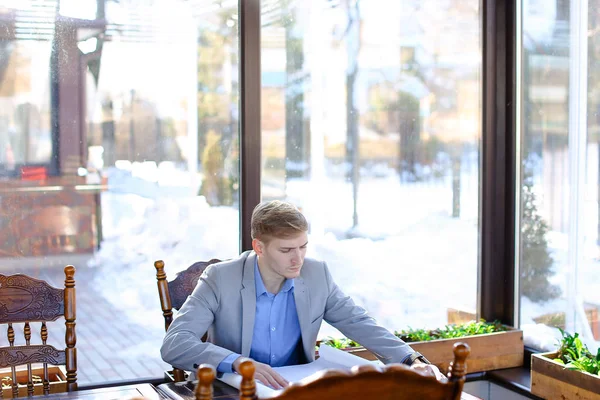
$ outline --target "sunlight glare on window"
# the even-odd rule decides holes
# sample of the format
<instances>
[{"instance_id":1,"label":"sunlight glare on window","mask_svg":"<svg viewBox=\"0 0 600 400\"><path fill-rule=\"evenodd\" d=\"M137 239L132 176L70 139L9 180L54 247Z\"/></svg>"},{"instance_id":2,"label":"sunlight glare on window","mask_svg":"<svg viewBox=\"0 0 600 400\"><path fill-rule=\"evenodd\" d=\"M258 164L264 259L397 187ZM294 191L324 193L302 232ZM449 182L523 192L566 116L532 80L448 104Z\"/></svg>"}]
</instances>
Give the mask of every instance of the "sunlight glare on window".
<instances>
[{"instance_id":1,"label":"sunlight glare on window","mask_svg":"<svg viewBox=\"0 0 600 400\"><path fill-rule=\"evenodd\" d=\"M60 0L59 12L62 16L74 18L92 20L96 19L96 0Z\"/></svg>"}]
</instances>

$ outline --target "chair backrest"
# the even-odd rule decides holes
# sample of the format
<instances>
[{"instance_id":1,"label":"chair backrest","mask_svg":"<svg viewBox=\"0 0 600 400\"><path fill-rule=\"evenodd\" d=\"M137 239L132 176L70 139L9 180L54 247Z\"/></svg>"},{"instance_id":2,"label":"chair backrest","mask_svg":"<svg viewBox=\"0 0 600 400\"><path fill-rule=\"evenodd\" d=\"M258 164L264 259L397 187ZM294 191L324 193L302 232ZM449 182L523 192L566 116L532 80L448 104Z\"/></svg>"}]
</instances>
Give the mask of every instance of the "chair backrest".
<instances>
[{"instance_id":1,"label":"chair backrest","mask_svg":"<svg viewBox=\"0 0 600 400\"><path fill-rule=\"evenodd\" d=\"M464 343L456 343L454 347L454 361L450 364L447 382L438 381L435 377L425 375L421 372L402 364L392 364L382 367L371 365L356 367L349 371L341 370L326 370L314 375L306 381L293 383L282 391L279 395L273 398L277 400L308 400L315 399L326 400L367 399L398 400L418 399L437 400L460 400L466 373L466 359L470 351L469 346ZM240 400L256 400L256 385L254 379L255 366L252 360L246 360L240 366L242 380L240 390Z\"/></svg>"},{"instance_id":2,"label":"chair backrest","mask_svg":"<svg viewBox=\"0 0 600 400\"><path fill-rule=\"evenodd\" d=\"M158 290L161 306L165 323L165 331L168 329L173 319L173 310L179 310L187 298L193 291L197 283L200 276L209 265L222 261L218 259L212 259L209 261L201 261L193 264L185 270L177 273L176 278L168 283L166 273L164 269L165 265L162 260L155 261L156 274ZM181 369L173 368L173 377L176 382L185 380L184 372ZM206 333L201 340L206 340Z\"/></svg>"},{"instance_id":3,"label":"chair backrest","mask_svg":"<svg viewBox=\"0 0 600 400\"><path fill-rule=\"evenodd\" d=\"M77 390L77 370L75 321L76 317L75 275L75 268L69 265L64 268L65 276L64 289L54 288L44 281L21 274L6 276L0 274L0 324L7 324L7 333L9 346L0 347L0 368L11 367L12 391L12 397L19 397L19 391L16 367L27 365L27 396L33 396L34 390L32 363L43 363L43 373L42 382L43 394L48 394L50 390L48 369L48 365L66 365L66 386L68 391ZM48 332L47 322L54 321L62 316L65 318L66 331L65 338L66 347L61 351L47 344ZM31 344L32 327L30 323L41 323L40 336L42 344ZM15 345L15 329L13 324L24 324L23 329L25 345Z\"/></svg>"}]
</instances>

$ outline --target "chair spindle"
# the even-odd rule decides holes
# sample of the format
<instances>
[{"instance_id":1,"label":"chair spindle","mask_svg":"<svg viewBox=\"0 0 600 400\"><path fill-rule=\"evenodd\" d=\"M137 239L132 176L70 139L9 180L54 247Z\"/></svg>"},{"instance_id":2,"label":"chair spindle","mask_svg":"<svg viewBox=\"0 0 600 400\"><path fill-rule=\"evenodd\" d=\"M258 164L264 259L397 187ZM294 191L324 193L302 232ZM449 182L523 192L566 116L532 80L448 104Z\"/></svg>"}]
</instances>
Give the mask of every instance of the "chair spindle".
<instances>
[{"instance_id":1,"label":"chair spindle","mask_svg":"<svg viewBox=\"0 0 600 400\"><path fill-rule=\"evenodd\" d=\"M156 260L154 264L157 271L156 278L157 276L157 283L159 287L159 296L161 296L161 305L165 322L165 330L167 330L171 323L173 319L173 315L171 302L168 289L168 285L167 278L166 274L164 270L164 262L161 260Z\"/></svg>"},{"instance_id":2,"label":"chair spindle","mask_svg":"<svg viewBox=\"0 0 600 400\"><path fill-rule=\"evenodd\" d=\"M75 269L72 265L68 265L65 269L65 284L64 295L66 332L65 336L67 348L66 349L66 354L67 386L69 391L77 390L77 385L76 381L77 377L76 341L76 334L75 330L76 322L76 298L74 274L75 274Z\"/></svg>"},{"instance_id":3,"label":"chair spindle","mask_svg":"<svg viewBox=\"0 0 600 400\"><path fill-rule=\"evenodd\" d=\"M29 397L33 395L34 388L33 381L32 366L30 361L27 365L27 392ZM24 336L27 347L31 345L31 328L29 322L25 322L24 327Z\"/></svg>"},{"instance_id":4,"label":"chair spindle","mask_svg":"<svg viewBox=\"0 0 600 400\"><path fill-rule=\"evenodd\" d=\"M49 393L49 384L48 365L47 363L43 363L43 391L44 395L50 394ZM42 344L47 345L48 331L45 321L42 322L40 337L41 335Z\"/></svg>"},{"instance_id":5,"label":"chair spindle","mask_svg":"<svg viewBox=\"0 0 600 400\"><path fill-rule=\"evenodd\" d=\"M459 392L462 392L464 386L465 378L467 371L467 364L466 360L470 353L470 347L464 343L460 342L454 344L454 348L453 350L454 356L454 360L449 365L447 376L450 381L458 383ZM456 397L456 399L460 399L459 393Z\"/></svg>"},{"instance_id":6,"label":"chair spindle","mask_svg":"<svg viewBox=\"0 0 600 400\"><path fill-rule=\"evenodd\" d=\"M16 368L15 366L11 366L12 382L12 388L13 398L19 397L18 396L18 385L17 381ZM14 343L15 337L14 329L11 322L8 325L8 339L10 347L14 347Z\"/></svg>"},{"instance_id":7,"label":"chair spindle","mask_svg":"<svg viewBox=\"0 0 600 400\"><path fill-rule=\"evenodd\" d=\"M254 379L255 369L255 365L251 360L247 359L240 364L240 372L242 376L242 379L240 387L240 400L253 400L257 399L256 392L256 384Z\"/></svg>"},{"instance_id":8,"label":"chair spindle","mask_svg":"<svg viewBox=\"0 0 600 400\"><path fill-rule=\"evenodd\" d=\"M198 382L195 391L195 396L196 400L213 400L213 382L215 378L216 374L215 369L212 365L206 364L202 364L198 369L197 374Z\"/></svg>"}]
</instances>

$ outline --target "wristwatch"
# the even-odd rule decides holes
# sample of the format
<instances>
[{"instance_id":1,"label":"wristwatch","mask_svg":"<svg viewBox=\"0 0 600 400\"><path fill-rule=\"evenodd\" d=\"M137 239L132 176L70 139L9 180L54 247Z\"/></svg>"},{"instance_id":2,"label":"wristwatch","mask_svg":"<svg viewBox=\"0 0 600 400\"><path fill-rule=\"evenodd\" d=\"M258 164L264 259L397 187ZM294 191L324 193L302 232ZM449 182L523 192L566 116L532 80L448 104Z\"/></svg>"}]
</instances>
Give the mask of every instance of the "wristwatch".
<instances>
[{"instance_id":1,"label":"wristwatch","mask_svg":"<svg viewBox=\"0 0 600 400\"><path fill-rule=\"evenodd\" d=\"M422 354L418 352L415 352L409 356L405 361L404 359L404 364L410 366L417 360L418 360L426 364L431 364L431 362L425 358Z\"/></svg>"}]
</instances>

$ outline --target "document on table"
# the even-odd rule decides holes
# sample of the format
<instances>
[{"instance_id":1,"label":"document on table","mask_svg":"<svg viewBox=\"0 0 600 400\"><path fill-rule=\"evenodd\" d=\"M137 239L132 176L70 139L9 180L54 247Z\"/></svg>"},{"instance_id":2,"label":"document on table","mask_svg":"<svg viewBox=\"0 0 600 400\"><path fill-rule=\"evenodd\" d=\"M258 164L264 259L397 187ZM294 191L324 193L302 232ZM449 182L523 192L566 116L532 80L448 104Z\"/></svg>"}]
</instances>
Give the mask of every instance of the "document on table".
<instances>
[{"instance_id":1,"label":"document on table","mask_svg":"<svg viewBox=\"0 0 600 400\"><path fill-rule=\"evenodd\" d=\"M372 362L327 345L321 344L319 348L319 357L316 361L306 364L273 368L289 382L297 382L314 374L323 370L332 368L339 369L348 369L358 365L372 365ZM269 398L277 395L283 390L276 390L266 386L256 380L257 394L258 398ZM241 376L233 373L226 373L217 378L230 385L239 389L241 384Z\"/></svg>"}]
</instances>

